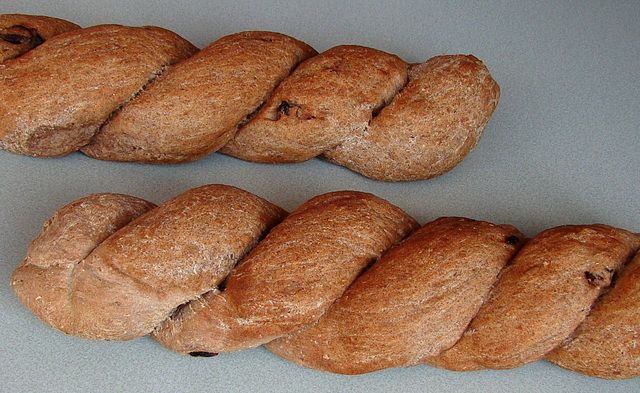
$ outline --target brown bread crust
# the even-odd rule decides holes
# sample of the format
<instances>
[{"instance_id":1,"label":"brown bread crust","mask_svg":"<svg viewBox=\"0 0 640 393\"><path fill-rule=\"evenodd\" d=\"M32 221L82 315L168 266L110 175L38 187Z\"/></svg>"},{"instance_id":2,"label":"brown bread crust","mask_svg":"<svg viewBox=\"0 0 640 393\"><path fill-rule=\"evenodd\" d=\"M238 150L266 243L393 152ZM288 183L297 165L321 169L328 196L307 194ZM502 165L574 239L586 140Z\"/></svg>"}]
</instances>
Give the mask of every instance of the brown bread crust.
<instances>
[{"instance_id":1,"label":"brown bread crust","mask_svg":"<svg viewBox=\"0 0 640 393\"><path fill-rule=\"evenodd\" d=\"M165 346L179 353L202 352L228 352L255 347L285 334L295 332L318 320L364 269L384 252L419 225L400 209L381 199L370 194L344 191L321 195L302 205L273 230L239 265L228 277L222 292L209 294L177 312L154 332L154 337Z\"/></svg>"},{"instance_id":2,"label":"brown bread crust","mask_svg":"<svg viewBox=\"0 0 640 393\"><path fill-rule=\"evenodd\" d=\"M234 138L221 152L246 160L271 163L296 162L306 161L340 144L353 134L364 130L375 112L384 106L406 83L408 65L396 56L369 48L345 45L332 48L306 61L274 91L273 95L257 115L241 128Z\"/></svg>"},{"instance_id":3,"label":"brown bread crust","mask_svg":"<svg viewBox=\"0 0 640 393\"><path fill-rule=\"evenodd\" d=\"M4 14L0 16L0 63L17 57L29 51L52 37L71 30L79 29L81 27L73 23L62 19L45 16L16 14Z\"/></svg>"},{"instance_id":4,"label":"brown bread crust","mask_svg":"<svg viewBox=\"0 0 640 393\"><path fill-rule=\"evenodd\" d=\"M29 246L26 257L14 271L11 284L16 294L23 304L47 324L66 333L86 337L84 330L86 323L73 312L76 303L84 301L82 297L73 296L71 283L83 268L82 263L103 241L139 216L155 207L152 203L133 197L117 194L95 194L75 201L59 209L44 225L41 233Z\"/></svg>"},{"instance_id":5,"label":"brown bread crust","mask_svg":"<svg viewBox=\"0 0 640 393\"><path fill-rule=\"evenodd\" d=\"M191 190L158 207L136 198L111 194L91 196L61 209L45 226L14 273L11 285L22 302L46 323L65 332L87 338L123 340L151 333L160 343L177 352L199 356L253 347L264 343L269 350L306 367L338 373L359 374L396 366L411 366L422 362L453 370L501 369L517 367L546 357L568 369L603 378L632 378L640 375L637 353L640 306L637 293L640 235L601 224L561 226L544 231L528 240L513 227L454 217L440 218L418 229L415 221L400 209L371 194L349 191L328 193L310 200L285 219L285 211L254 195L229 186L211 185Z\"/></svg>"},{"instance_id":6,"label":"brown bread crust","mask_svg":"<svg viewBox=\"0 0 640 393\"><path fill-rule=\"evenodd\" d=\"M229 186L214 185L193 189L152 210L123 226L112 233L87 254L78 258L74 243L58 252L58 239L52 236L48 228L28 257L14 274L12 284L21 299L35 299L26 303L34 308L36 315L59 313L55 320L67 320L65 324L52 325L66 333L92 339L125 340L148 334L178 306L213 289L225 278L236 263L269 229L283 218L285 211L252 194ZM75 264L64 280L55 284L62 292L53 295L52 301L43 294L32 296L32 291L39 292L38 287L33 287L31 266L43 264L35 262L44 259L44 270L36 270L37 275L49 275L47 268L57 269L57 262L48 260L50 249L63 254L72 253ZM100 219L101 200L83 200L71 215L72 227L67 222L68 213L64 212L58 215L59 224L54 228L65 228L64 234L72 237L76 227L85 232L84 226L98 225L86 218L95 215ZM64 308L49 310L49 304L61 295L66 303ZM79 215L85 220L79 221L75 218ZM61 230L54 229L54 236ZM110 229L114 226L107 220Z\"/></svg>"},{"instance_id":7,"label":"brown bread crust","mask_svg":"<svg viewBox=\"0 0 640 393\"><path fill-rule=\"evenodd\" d=\"M281 34L266 32L243 32L221 38L190 58L170 67L133 101L114 114L89 144L81 149L83 153L98 159L152 163L176 163L196 160L220 148L232 138L240 124L262 104L277 85L303 60L315 54L314 50L302 42Z\"/></svg>"},{"instance_id":8,"label":"brown bread crust","mask_svg":"<svg viewBox=\"0 0 640 393\"><path fill-rule=\"evenodd\" d=\"M489 223L460 218L450 217L439 219L424 226L400 244L390 250L370 269L362 275L317 323L298 333L268 343L266 347L278 355L307 367L345 374L360 374L390 367L415 365L451 346L461 337L468 323L486 299L490 288L503 266L513 257L524 241L524 236L512 227L500 227Z\"/></svg>"},{"instance_id":9,"label":"brown bread crust","mask_svg":"<svg viewBox=\"0 0 640 393\"><path fill-rule=\"evenodd\" d=\"M384 107L367 128L353 134L347 141L324 153L322 157L332 162L342 165L373 179L383 180L392 178L397 181L408 181L431 178L450 171L476 146L486 125L497 105L500 95L499 86L491 77L486 67L475 56L453 55L445 55L435 57L421 64L412 65L409 71L409 82L388 106Z\"/></svg>"},{"instance_id":10,"label":"brown bread crust","mask_svg":"<svg viewBox=\"0 0 640 393\"><path fill-rule=\"evenodd\" d=\"M546 359L562 367L585 374L601 378L615 379L630 378L637 376L640 368L640 252L633 259L619 274L614 286L595 305L586 319L571 336L566 342L545 356Z\"/></svg>"},{"instance_id":11,"label":"brown bread crust","mask_svg":"<svg viewBox=\"0 0 640 393\"><path fill-rule=\"evenodd\" d=\"M116 25L101 25L83 29L78 29L56 36L21 56L0 65L0 89L3 98L0 102L0 112L4 114L0 119L0 147L12 152L37 156L60 156L75 151L87 144L107 118L120 106L135 95L166 66L192 55L197 48L173 33L157 27L134 28Z\"/></svg>"},{"instance_id":12,"label":"brown bread crust","mask_svg":"<svg viewBox=\"0 0 640 393\"><path fill-rule=\"evenodd\" d=\"M460 341L453 347L436 357L428 360L429 364L451 369L465 371L485 368L502 369L518 367L541 359L568 338L589 313L591 307L602 293L611 283L612 276L637 252L639 238L631 233L602 225L584 226L562 226L544 231L531 240L502 272L486 304L480 309Z\"/></svg>"},{"instance_id":13,"label":"brown bread crust","mask_svg":"<svg viewBox=\"0 0 640 393\"><path fill-rule=\"evenodd\" d=\"M177 35L157 27L140 28L106 25L68 31L54 36L37 46L24 46L22 55L0 64L0 134L0 148L19 154L48 157L64 155L78 150L98 159L150 163L178 163L196 160L217 151L250 161L277 163L301 162L317 157L345 166L370 178L385 181L411 181L432 178L451 170L475 147L499 100L499 89L486 68L475 56L437 56L421 64L409 65L395 55L356 45L340 45L319 54L306 44L285 35L268 32L243 32L220 38L201 51Z\"/></svg>"}]
</instances>

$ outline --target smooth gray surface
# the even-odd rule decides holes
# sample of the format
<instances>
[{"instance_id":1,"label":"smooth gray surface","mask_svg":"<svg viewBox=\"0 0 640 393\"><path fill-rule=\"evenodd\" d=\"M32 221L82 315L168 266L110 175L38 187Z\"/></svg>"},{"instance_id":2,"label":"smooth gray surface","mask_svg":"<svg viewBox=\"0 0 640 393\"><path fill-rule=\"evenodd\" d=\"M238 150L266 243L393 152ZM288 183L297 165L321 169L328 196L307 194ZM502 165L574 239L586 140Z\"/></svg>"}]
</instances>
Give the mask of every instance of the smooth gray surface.
<instances>
[{"instance_id":1,"label":"smooth gray surface","mask_svg":"<svg viewBox=\"0 0 640 393\"><path fill-rule=\"evenodd\" d=\"M399 2L275 1L166 2L145 0L19 2L0 0L0 12L40 14L64 18L85 26L106 23L161 26L173 30L201 47L225 34L256 29L279 31L303 40L320 51L339 44L361 44L390 52L414 63L442 53L472 53L485 62L502 89L501 101L478 147L454 171L434 180L410 183L381 183L366 179L346 169L316 159L294 165L264 165L249 163L218 154L190 164L162 166L104 162L76 154L56 159L35 159L0 151L0 221L3 227L0 236L0 392L42 391L73 392L106 391L274 391L387 391L566 392L639 391L640 380L606 381L579 375L541 361L516 370L455 373L424 366L387 370L361 376L340 376L304 369L281 359L262 348L208 359L186 358L164 349L148 337L122 343L85 341L53 331L30 314L18 301L9 287L10 274L43 224L58 207L94 192L122 192L160 203L188 189L208 183L225 183L243 188L291 210L312 197L331 190L353 189L372 192L398 205L423 223L440 216L457 215L515 225L528 236L555 225L601 222L640 233L640 2L545 2L467 1L460 4L424 1Z\"/></svg>"}]
</instances>

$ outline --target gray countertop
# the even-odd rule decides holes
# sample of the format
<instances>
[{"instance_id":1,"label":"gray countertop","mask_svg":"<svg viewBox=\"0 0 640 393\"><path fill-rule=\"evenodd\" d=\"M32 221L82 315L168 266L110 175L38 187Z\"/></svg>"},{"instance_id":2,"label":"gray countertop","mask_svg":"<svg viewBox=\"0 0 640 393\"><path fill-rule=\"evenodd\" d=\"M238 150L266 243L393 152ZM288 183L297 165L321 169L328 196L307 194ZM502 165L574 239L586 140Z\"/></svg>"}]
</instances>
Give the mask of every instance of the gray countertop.
<instances>
[{"instance_id":1,"label":"gray countertop","mask_svg":"<svg viewBox=\"0 0 640 393\"><path fill-rule=\"evenodd\" d=\"M269 30L289 34L322 51L339 44L358 44L394 53L409 62L419 62L443 53L473 54L485 63L502 89L501 100L477 148L454 170L436 179L407 183L384 183L370 180L346 169L318 159L299 164L274 165L250 163L216 153L194 163L161 166L98 161L77 153L57 159L38 159L0 151L0 223L0 321L0 392L39 391L74 392L103 391L274 391L403 391L572 392L639 391L640 380L606 381L569 372L542 360L515 370L457 373L425 366L391 369L360 376L334 375L298 367L261 348L209 358L187 358L168 351L147 336L127 342L95 342L67 336L44 325L18 302L9 285L11 272L24 256L27 246L54 211L69 202L95 192L122 192L160 203L188 189L211 183L223 183L246 189L290 211L317 194L335 190L363 190L383 197L424 223L441 216L461 216L514 225L528 235L562 224L604 223L640 233L640 2L552 1L524 2L492 1L439 2L431 1L368 2L306 1L291 2L207 1L170 2L133 0L21 2L0 0L0 12L37 14L61 17L86 27L97 24L155 25L171 29L201 48L223 35L246 30Z\"/></svg>"}]
</instances>

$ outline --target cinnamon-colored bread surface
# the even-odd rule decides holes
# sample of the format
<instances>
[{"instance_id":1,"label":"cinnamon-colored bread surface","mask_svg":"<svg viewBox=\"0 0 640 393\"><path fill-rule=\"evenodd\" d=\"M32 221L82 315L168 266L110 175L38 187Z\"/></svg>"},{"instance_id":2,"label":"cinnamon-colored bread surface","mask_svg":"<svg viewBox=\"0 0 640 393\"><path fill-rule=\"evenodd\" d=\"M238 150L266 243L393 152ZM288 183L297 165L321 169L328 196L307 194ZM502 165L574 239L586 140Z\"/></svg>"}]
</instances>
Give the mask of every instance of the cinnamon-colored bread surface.
<instances>
[{"instance_id":1,"label":"cinnamon-colored bread surface","mask_svg":"<svg viewBox=\"0 0 640 393\"><path fill-rule=\"evenodd\" d=\"M42 233L29 249L28 256L14 272L12 284L20 299L39 316L56 328L66 333L92 339L125 340L148 334L178 306L216 288L242 256L257 243L261 237L286 214L283 210L250 193L229 186L213 185L191 190L129 222L120 217L133 218L143 209L128 210L131 202L122 207L118 205L115 213L110 201L121 199L110 194L100 194L88 197L64 208L45 225ZM132 204L149 207L148 203L137 200ZM60 237L69 239L60 244Z\"/></svg>"},{"instance_id":2,"label":"cinnamon-colored bread surface","mask_svg":"<svg viewBox=\"0 0 640 393\"><path fill-rule=\"evenodd\" d=\"M584 226L562 226L544 231L529 241L502 272L492 291L491 296L471 322L462 338L451 348L432 359L428 363L450 369L465 371L487 368L502 369L518 367L541 359L570 336L587 317L592 306L610 285L614 275L638 251L638 236L625 231L602 225Z\"/></svg>"},{"instance_id":3,"label":"cinnamon-colored bread surface","mask_svg":"<svg viewBox=\"0 0 640 393\"><path fill-rule=\"evenodd\" d=\"M71 153L86 145L110 115L126 101L131 99L167 66L195 53L196 48L172 32L156 27L135 28L116 25L102 25L83 29L78 29L53 37L34 49L14 59L7 61L0 66L0 122L0 147L12 152L37 156L58 156Z\"/></svg>"},{"instance_id":4,"label":"cinnamon-colored bread surface","mask_svg":"<svg viewBox=\"0 0 640 393\"><path fill-rule=\"evenodd\" d=\"M457 55L441 55L422 63L413 65L408 72L408 83L398 95L372 119L370 125L351 135L346 141L323 153L322 157L332 162L345 166L370 178L381 180L391 179L406 181L432 178L447 172L457 166L478 143L484 129L499 101L500 89L482 62L473 56Z\"/></svg>"},{"instance_id":5,"label":"cinnamon-colored bread surface","mask_svg":"<svg viewBox=\"0 0 640 393\"><path fill-rule=\"evenodd\" d=\"M332 48L306 61L277 88L258 114L242 127L231 142L222 149L223 153L251 161L277 163L306 161L342 143L356 133L362 132L367 126L373 115L392 99L406 83L408 65L396 56L369 48L345 45Z\"/></svg>"},{"instance_id":6,"label":"cinnamon-colored bread surface","mask_svg":"<svg viewBox=\"0 0 640 393\"><path fill-rule=\"evenodd\" d=\"M243 32L221 38L193 56L169 68L141 92L139 96L114 114L90 143L81 149L83 153L95 158L110 160L155 163L171 163L195 160L220 148L234 136L239 125L262 104L277 85L303 60L315 54L314 50L305 44L285 35L267 32Z\"/></svg>"},{"instance_id":7,"label":"cinnamon-colored bread surface","mask_svg":"<svg viewBox=\"0 0 640 393\"><path fill-rule=\"evenodd\" d=\"M216 40L201 51L174 33L157 27L130 27L107 25L75 29L56 35L60 30L77 26L62 24L47 40L28 38L36 34L26 26L24 34L4 32L4 45L21 47L0 62L0 148L16 153L45 157L60 156L79 150L92 157L107 160L153 163L178 163L196 160L216 151L250 161L277 163L301 162L317 157L342 165L371 178L384 181L408 181L428 179L452 170L476 145L498 102L500 89L480 60L470 55L440 55L420 64L408 64L395 55L356 45L338 45L319 54L307 44L279 33L255 31L236 33ZM0 16L14 26L20 15ZM46 20L49 26L59 22Z\"/></svg>"},{"instance_id":8,"label":"cinnamon-colored bread surface","mask_svg":"<svg viewBox=\"0 0 640 393\"><path fill-rule=\"evenodd\" d=\"M197 352L228 352L254 347L289 333L295 332L318 321L360 273L390 247L416 228L418 224L402 210L381 199L370 194L355 192L336 192L322 195L312 199L297 209L267 235L265 239L241 262L227 278L223 289L206 295L179 310L156 329L153 337L171 350L185 354Z\"/></svg>"},{"instance_id":9,"label":"cinnamon-colored bread surface","mask_svg":"<svg viewBox=\"0 0 640 393\"><path fill-rule=\"evenodd\" d=\"M267 348L278 355L307 367L345 374L360 374L391 367L416 365L448 348L458 340L487 297L490 289L500 271L526 240L515 228L460 218L450 217L436 220L424 226L386 254L357 280L318 322L300 331L268 343Z\"/></svg>"},{"instance_id":10,"label":"cinnamon-colored bread surface","mask_svg":"<svg viewBox=\"0 0 640 393\"><path fill-rule=\"evenodd\" d=\"M230 186L208 185L184 193L158 207L137 198L114 194L96 194L72 203L55 213L29 248L26 258L13 273L12 286L19 299L42 320L65 333L96 339L124 340L150 333L159 343L176 352L200 357L264 345L272 352L306 367L342 374L360 374L397 366L411 366L424 363L453 370L501 369L517 367L546 357L564 368L603 378L633 378L640 375L637 349L640 345L640 305L637 294L640 235L605 225L567 225L549 229L529 239L512 226L447 216L421 226L399 208L371 194L355 191L337 191L315 197L290 214L254 195Z\"/></svg>"},{"instance_id":11,"label":"cinnamon-colored bread surface","mask_svg":"<svg viewBox=\"0 0 640 393\"><path fill-rule=\"evenodd\" d=\"M68 334L91 338L104 338L105 334L95 334L91 325L92 310L84 307L87 300L95 303L105 299L99 288L95 291L91 290L85 295L83 290L73 293L73 281L80 277L93 281L98 273L104 276L102 287L109 291L109 284L113 283L111 290L121 290L123 295L127 295L122 285L118 285L115 271L108 280L102 266L92 270L86 270L84 262L102 242L141 215L154 208L154 204L134 197L117 194L96 194L75 201L59 209L43 226L41 233L29 246L26 257L14 271L11 283L18 298L37 316L51 326ZM115 315L110 319L114 326L106 326L102 329L108 332L117 328ZM77 306L89 314L78 316L75 312Z\"/></svg>"},{"instance_id":12,"label":"cinnamon-colored bread surface","mask_svg":"<svg viewBox=\"0 0 640 393\"><path fill-rule=\"evenodd\" d=\"M4 14L0 16L0 63L13 58L17 57L41 44L52 37L63 33L70 30L78 29L81 27L73 23L62 19L46 16L15 14Z\"/></svg>"},{"instance_id":13,"label":"cinnamon-colored bread surface","mask_svg":"<svg viewBox=\"0 0 640 393\"><path fill-rule=\"evenodd\" d=\"M569 338L560 346L545 356L547 360L562 367L588 375L603 378L632 378L637 376L640 368L640 320L638 310L640 303L640 252L633 259L619 274L614 287L605 293L589 313L588 317Z\"/></svg>"}]
</instances>

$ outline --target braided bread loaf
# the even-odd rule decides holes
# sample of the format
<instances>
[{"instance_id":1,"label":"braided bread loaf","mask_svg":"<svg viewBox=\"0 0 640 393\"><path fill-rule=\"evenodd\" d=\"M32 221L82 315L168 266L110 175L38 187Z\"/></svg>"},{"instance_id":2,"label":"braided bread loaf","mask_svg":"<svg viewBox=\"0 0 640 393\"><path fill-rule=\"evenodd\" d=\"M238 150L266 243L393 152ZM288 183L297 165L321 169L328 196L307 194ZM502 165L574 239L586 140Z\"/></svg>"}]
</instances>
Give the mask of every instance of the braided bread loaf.
<instances>
[{"instance_id":1,"label":"braided bread loaf","mask_svg":"<svg viewBox=\"0 0 640 393\"><path fill-rule=\"evenodd\" d=\"M346 191L329 193L313 198L290 214L254 195L230 186L210 185L191 190L159 206L127 195L95 194L71 203L57 211L29 247L26 258L14 272L11 284L19 299L42 320L65 333L91 339L124 340L151 333L158 342L177 353L206 356L264 345L271 351L303 366L337 373L358 374L396 366L408 366L425 363L454 370L499 369L516 367L545 358L567 369L603 378L631 378L640 375L640 235L603 225L563 226L547 230L528 240L513 227L454 217L440 218L419 228L416 221L396 206L368 193Z\"/></svg>"},{"instance_id":2,"label":"braided bread loaf","mask_svg":"<svg viewBox=\"0 0 640 393\"><path fill-rule=\"evenodd\" d=\"M317 156L349 168L371 178L388 181L407 181L431 178L453 169L476 145L497 104L501 91L483 63L473 56L455 55L437 56L421 64L409 65L397 57L374 49L351 45L338 46L319 54L306 44L282 34L266 32L243 32L221 38L200 51L175 33L156 27L95 26L82 29L64 25L71 30L44 40L45 26L63 23L51 18L31 17L29 25L21 15L0 15L0 44L11 51L0 66L0 147L12 152L36 156L61 156L78 150L97 159L151 163L175 163L193 161L217 150L245 160L274 163L301 162ZM26 30L39 39L24 38L12 32ZM60 34L64 29L51 30Z\"/></svg>"}]
</instances>

